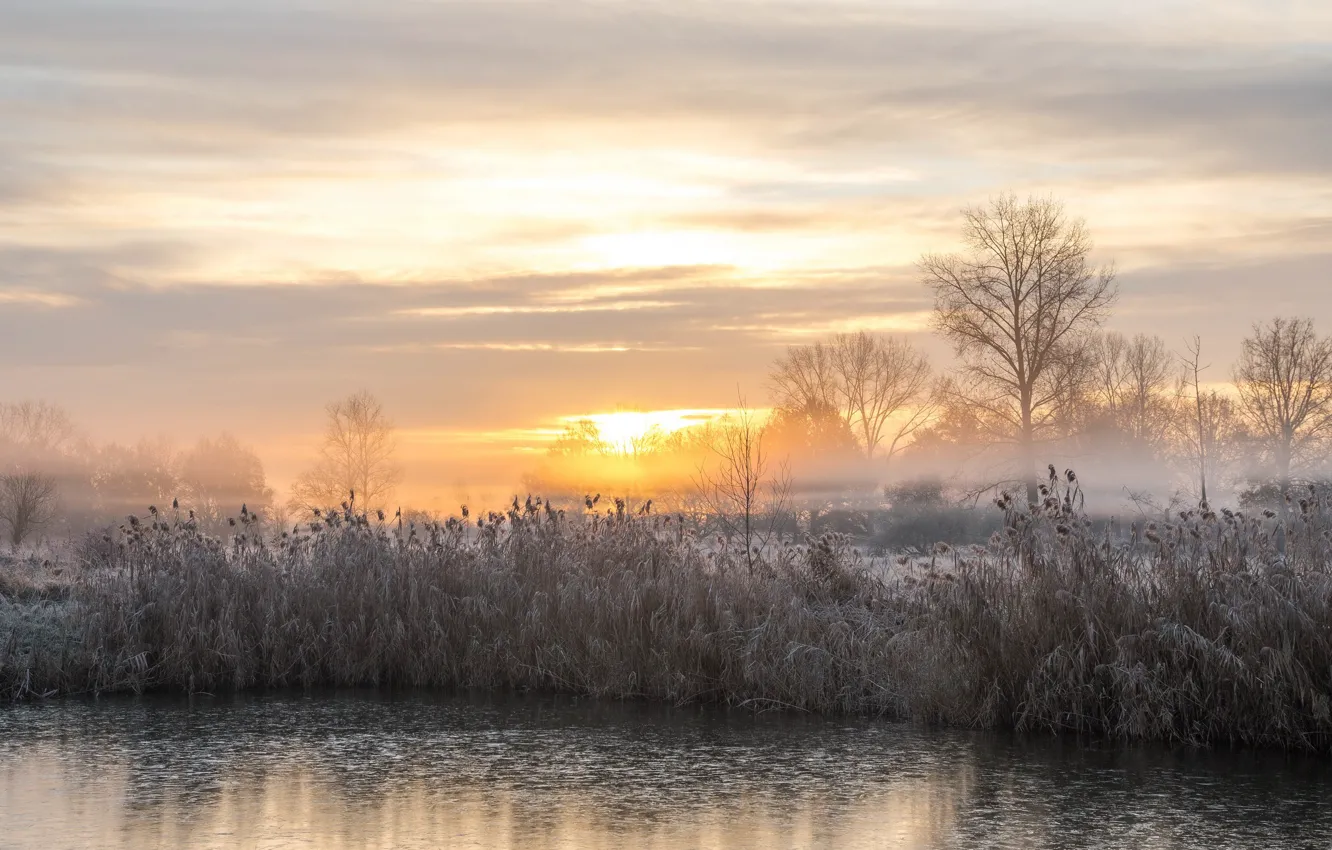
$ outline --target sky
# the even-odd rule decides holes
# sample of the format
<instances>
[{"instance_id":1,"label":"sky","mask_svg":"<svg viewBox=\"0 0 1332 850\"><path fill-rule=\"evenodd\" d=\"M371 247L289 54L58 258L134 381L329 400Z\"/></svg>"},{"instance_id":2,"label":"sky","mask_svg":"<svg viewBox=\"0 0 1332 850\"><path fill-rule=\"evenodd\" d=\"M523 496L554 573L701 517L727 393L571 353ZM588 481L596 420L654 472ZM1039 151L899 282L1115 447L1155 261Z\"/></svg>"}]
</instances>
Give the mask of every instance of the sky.
<instances>
[{"instance_id":1,"label":"sky","mask_svg":"<svg viewBox=\"0 0 1332 850\"><path fill-rule=\"evenodd\" d=\"M1172 347L1199 333L1215 380L1224 381L1250 323L1276 315L1305 315L1332 332L1332 5L1320 0L1105 2L761 2L757 0L400 2L0 0L0 377L6 398L42 398L66 405L95 437L122 440L158 433L181 443L226 429L259 448L277 484L290 479L313 451L326 403L365 387L378 395L402 431L410 481L457 489L499 464L512 468L570 417L621 410L695 411L766 402L766 368L785 346L857 328L906 335L946 367L951 351L928 330L930 303L915 264L922 253L959 248L960 210L1004 192L1054 196L1088 224L1098 261L1115 262L1121 294L1111 328L1162 335Z\"/></svg>"}]
</instances>

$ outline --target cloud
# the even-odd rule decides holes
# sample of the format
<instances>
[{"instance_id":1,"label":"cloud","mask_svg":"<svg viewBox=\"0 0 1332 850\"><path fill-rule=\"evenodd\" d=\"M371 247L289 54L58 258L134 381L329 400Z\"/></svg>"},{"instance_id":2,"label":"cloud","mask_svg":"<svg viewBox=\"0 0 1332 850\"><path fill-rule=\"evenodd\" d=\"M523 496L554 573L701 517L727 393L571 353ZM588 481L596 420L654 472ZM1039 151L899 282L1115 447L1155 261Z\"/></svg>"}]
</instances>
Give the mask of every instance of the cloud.
<instances>
[{"instance_id":1,"label":"cloud","mask_svg":"<svg viewBox=\"0 0 1332 850\"><path fill-rule=\"evenodd\" d=\"M0 305L22 305L46 308L60 308L73 306L81 303L80 299L69 294L54 292L45 292L26 290L0 289Z\"/></svg>"},{"instance_id":2,"label":"cloud","mask_svg":"<svg viewBox=\"0 0 1332 850\"><path fill-rule=\"evenodd\" d=\"M471 316L578 313L612 313L633 310L657 310L680 306L678 302L660 301L609 301L593 303L552 304L444 306L411 308L397 311L398 315L428 318L457 318Z\"/></svg>"},{"instance_id":3,"label":"cloud","mask_svg":"<svg viewBox=\"0 0 1332 850\"><path fill-rule=\"evenodd\" d=\"M1119 261L1125 329L1178 335L1190 322L1217 336L1217 363L1225 362L1251 316L1298 311L1332 322L1326 287L1332 262L1332 112L1323 105L1332 84L1332 17L1320 3L1180 2L1153 4L1030 2L550 2L121 2L0 0L0 369L11 392L72 399L100 422L141 423L145 412L188 408L174 422L313 429L324 401L364 385L380 391L405 422L481 430L624 402L684 407L730 402L738 382L757 393L776 350L826 333L863 328L910 335L942 360L948 348L924 332L930 304L912 264L922 252L957 248L958 208L1006 189L1054 194L1087 219L1103 258Z\"/></svg>"},{"instance_id":4,"label":"cloud","mask_svg":"<svg viewBox=\"0 0 1332 850\"><path fill-rule=\"evenodd\" d=\"M1267 169L1325 169L1328 110L1317 108L1332 76L1326 51L1296 49L1330 28L1310 9L1302 33L1256 28L1239 14L1227 32L1194 15L1158 16L1153 28L1135 27L1107 6L1092 20L1040 11L1047 4L1013 4L1002 14L976 5L911 9L832 3L802 9L793 5L621 3L581 4L477 2L297 5L25 3L9 0L0 45L10 60L11 90L28 127L69 123L76 114L110 132L101 143L223 154L239 145L278 152L298 140L329 140L302 153L329 164L346 152L336 138L381 138L427 127L462 134L475 125L527 127L556 120L570 125L681 124L684 135L702 122L715 137L729 125L773 134L773 145L816 152L834 143L871 158L884 144L944 141L963 148L977 145L976 129L1008 145L1017 137L1042 149L1087 145L1122 154L1127 143L1149 153L1166 140L1182 163L1184 151ZM1267 38L1238 38L1242 26Z\"/></svg>"}]
</instances>

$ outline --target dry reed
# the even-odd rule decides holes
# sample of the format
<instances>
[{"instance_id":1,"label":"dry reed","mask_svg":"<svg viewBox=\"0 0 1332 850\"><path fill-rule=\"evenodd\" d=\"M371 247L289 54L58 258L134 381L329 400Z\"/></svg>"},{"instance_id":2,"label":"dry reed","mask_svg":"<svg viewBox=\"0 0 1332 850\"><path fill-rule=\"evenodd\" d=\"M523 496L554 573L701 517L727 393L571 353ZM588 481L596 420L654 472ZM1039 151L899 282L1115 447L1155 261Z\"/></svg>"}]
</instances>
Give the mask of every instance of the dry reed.
<instances>
[{"instance_id":1,"label":"dry reed","mask_svg":"<svg viewBox=\"0 0 1332 850\"><path fill-rule=\"evenodd\" d=\"M552 689L598 696L880 714L967 726L1070 731L1124 740L1270 745L1324 751L1332 749L1332 511L1311 493L1281 516L1250 516L1207 509L1115 530L1094 529L1081 513L1075 479L1046 484L1040 506L1000 500L1006 523L986 547L936 547L930 563L888 576L863 568L858 552L837 536L764 550L752 575L739 551L704 545L673 516L566 517L538 500L474 526L458 520L403 527L344 511L325 514L299 532L264 542L248 528L226 543L166 518L132 522L117 539L106 539L73 586L64 625L0 625L0 686L6 696L158 689L213 691L255 687L347 685Z\"/></svg>"}]
</instances>

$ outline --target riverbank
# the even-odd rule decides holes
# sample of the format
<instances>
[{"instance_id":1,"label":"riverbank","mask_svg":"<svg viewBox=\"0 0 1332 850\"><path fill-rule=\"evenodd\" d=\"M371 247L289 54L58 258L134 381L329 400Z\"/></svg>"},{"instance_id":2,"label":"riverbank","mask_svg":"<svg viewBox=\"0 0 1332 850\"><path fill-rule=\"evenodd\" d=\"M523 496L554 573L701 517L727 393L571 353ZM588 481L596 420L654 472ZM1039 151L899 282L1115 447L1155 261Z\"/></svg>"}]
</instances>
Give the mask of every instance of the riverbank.
<instances>
[{"instance_id":1,"label":"riverbank","mask_svg":"<svg viewBox=\"0 0 1332 850\"><path fill-rule=\"evenodd\" d=\"M1116 740L1247 744L1332 751L1332 598L1330 514L1308 507L1275 536L1276 518L1198 511L1111 539L1053 500L1034 512L1005 505L1005 530L984 547L937 547L931 562L906 564L891 574L868 569L858 551L836 536L768 549L755 559L735 549L704 546L672 517L570 519L534 511L492 522L480 531L453 523L401 531L352 516L325 517L314 529L271 542L238 536L226 543L165 522L135 527L69 581L69 601L11 601L0 627L0 692L6 697L150 690L222 692L255 687L325 686L456 687L557 691L601 697L889 716L957 726L1072 731Z\"/></svg>"}]
</instances>

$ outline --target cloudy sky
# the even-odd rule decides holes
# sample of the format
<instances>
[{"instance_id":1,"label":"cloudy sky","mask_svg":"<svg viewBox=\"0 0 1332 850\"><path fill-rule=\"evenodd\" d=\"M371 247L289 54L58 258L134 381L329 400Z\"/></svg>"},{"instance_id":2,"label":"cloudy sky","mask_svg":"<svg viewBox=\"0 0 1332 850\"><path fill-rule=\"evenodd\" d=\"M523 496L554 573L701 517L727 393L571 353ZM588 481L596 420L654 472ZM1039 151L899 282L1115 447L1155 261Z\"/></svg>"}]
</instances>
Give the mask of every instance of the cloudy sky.
<instances>
[{"instance_id":1,"label":"cloudy sky","mask_svg":"<svg viewBox=\"0 0 1332 850\"><path fill-rule=\"evenodd\" d=\"M762 404L765 367L785 345L856 327L910 335L944 364L950 352L928 332L928 303L914 264L923 252L956 247L960 208L1006 191L1055 195L1090 225L1099 258L1117 263L1122 295L1113 328L1162 334L1172 346L1197 332L1221 381L1250 322L1278 314L1308 315L1332 332L1332 5L1323 0L822 2L604 0L421 2L0 0L0 359L5 397L42 397L67 405L96 437L123 439L164 432L184 441L226 428L261 448L279 483L298 467L320 427L323 403L365 386L380 395L431 478L463 482L482 456L511 454L566 416L619 409L714 408L732 403L738 388Z\"/></svg>"}]
</instances>

